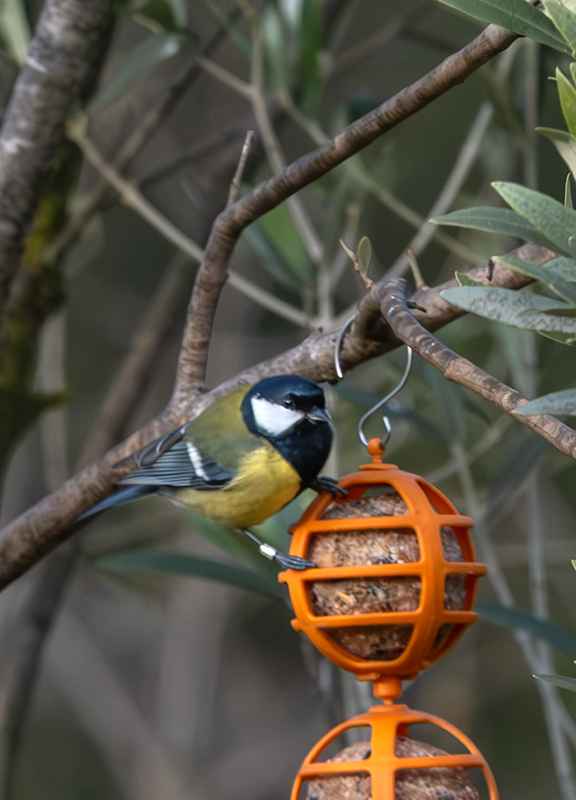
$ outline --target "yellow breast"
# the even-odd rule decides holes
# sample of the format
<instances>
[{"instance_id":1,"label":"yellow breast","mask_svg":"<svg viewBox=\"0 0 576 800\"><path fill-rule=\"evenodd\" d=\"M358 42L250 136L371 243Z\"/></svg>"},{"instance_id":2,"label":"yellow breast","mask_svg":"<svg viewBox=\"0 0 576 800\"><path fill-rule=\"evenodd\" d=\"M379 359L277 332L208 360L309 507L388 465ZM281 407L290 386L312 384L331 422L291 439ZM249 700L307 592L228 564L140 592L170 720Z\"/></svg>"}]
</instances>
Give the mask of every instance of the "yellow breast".
<instances>
[{"instance_id":1,"label":"yellow breast","mask_svg":"<svg viewBox=\"0 0 576 800\"><path fill-rule=\"evenodd\" d=\"M295 497L300 492L301 482L299 475L272 445L263 442L263 446L247 454L241 462L238 476L224 489L207 490L187 489L178 490L175 494L174 499L221 524L233 527L248 528L261 522L278 511Z\"/></svg>"}]
</instances>

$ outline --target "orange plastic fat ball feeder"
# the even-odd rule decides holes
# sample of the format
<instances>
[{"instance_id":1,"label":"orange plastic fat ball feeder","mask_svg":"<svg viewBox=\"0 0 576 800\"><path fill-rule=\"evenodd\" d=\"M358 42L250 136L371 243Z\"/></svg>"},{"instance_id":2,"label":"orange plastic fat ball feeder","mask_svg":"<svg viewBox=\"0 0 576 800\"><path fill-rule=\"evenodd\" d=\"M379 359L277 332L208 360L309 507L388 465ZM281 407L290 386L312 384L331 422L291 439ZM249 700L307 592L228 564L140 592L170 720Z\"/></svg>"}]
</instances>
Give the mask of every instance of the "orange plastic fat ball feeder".
<instances>
[{"instance_id":1,"label":"orange plastic fat ball feeder","mask_svg":"<svg viewBox=\"0 0 576 800\"><path fill-rule=\"evenodd\" d=\"M498 800L498 793L494 778L484 758L474 744L458 729L438 717L409 709L406 705L388 704L373 707L366 712L336 727L320 740L304 760L294 784L290 800L305 797L309 800L401 800L478 800L479 795L470 779L469 770L476 768L481 769L490 800ZM411 738L409 732L410 725L426 723L443 729L467 751L454 755ZM329 761L323 758L324 751L341 735L353 728L368 728L367 739L347 747Z\"/></svg>"},{"instance_id":2,"label":"orange plastic fat ball feeder","mask_svg":"<svg viewBox=\"0 0 576 800\"><path fill-rule=\"evenodd\" d=\"M444 720L393 702L402 693L401 680L412 678L450 650L467 626L478 618L472 610L478 577L486 573L486 566L476 562L469 531L474 522L468 517L459 515L450 501L423 478L381 462L385 444L374 438L367 445L373 461L338 482L348 493L344 500L323 493L310 505L294 528L290 553L315 562L319 568L281 573L278 580L287 584L296 615L292 627L306 634L323 654L361 680L374 680L374 694L385 702L338 726L321 739L305 759L294 784L291 800L425 800L441 797L456 800L476 800L479 796L468 775L469 768L480 768L491 800L499 800L496 785L485 759L464 734ZM467 752L453 755L410 737L410 725L427 722L448 732ZM347 747L328 760L322 756L327 747L350 728L369 728L366 740Z\"/></svg>"},{"instance_id":3,"label":"orange plastic fat ball feeder","mask_svg":"<svg viewBox=\"0 0 576 800\"><path fill-rule=\"evenodd\" d=\"M304 632L322 653L341 667L356 674L359 680L378 681L385 676L408 679L440 658L452 647L468 625L476 621L477 615L472 611L477 579L487 571L485 565L476 562L469 531L473 524L469 517L460 515L448 498L421 477L382 462L383 444L379 439L372 439L367 446L373 463L360 466L360 472L343 477L338 484L348 492L348 498L335 500L328 492L320 495L307 509L298 523L293 526L290 553L313 561L319 568L302 571L287 570L279 575L279 580L287 584L296 616L292 623L294 629ZM378 500L392 505L386 516L369 516ZM352 510L345 518L322 518L331 515L331 510L347 513L347 506ZM353 516L361 498L365 498L361 516Z\"/></svg>"}]
</instances>

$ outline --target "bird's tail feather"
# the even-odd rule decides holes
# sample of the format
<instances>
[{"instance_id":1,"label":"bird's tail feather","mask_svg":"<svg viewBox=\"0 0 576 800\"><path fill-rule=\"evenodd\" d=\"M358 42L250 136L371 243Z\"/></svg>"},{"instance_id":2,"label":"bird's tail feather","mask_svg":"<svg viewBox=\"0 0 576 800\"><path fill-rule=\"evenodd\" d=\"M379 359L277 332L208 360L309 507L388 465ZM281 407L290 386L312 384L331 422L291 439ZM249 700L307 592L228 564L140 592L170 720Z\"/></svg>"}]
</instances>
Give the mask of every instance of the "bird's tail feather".
<instances>
[{"instance_id":1,"label":"bird's tail feather","mask_svg":"<svg viewBox=\"0 0 576 800\"><path fill-rule=\"evenodd\" d=\"M85 512L77 518L76 522L82 521L111 507L118 505L127 503L145 496L151 494L157 493L159 487L151 485L132 485L121 489L103 500Z\"/></svg>"}]
</instances>

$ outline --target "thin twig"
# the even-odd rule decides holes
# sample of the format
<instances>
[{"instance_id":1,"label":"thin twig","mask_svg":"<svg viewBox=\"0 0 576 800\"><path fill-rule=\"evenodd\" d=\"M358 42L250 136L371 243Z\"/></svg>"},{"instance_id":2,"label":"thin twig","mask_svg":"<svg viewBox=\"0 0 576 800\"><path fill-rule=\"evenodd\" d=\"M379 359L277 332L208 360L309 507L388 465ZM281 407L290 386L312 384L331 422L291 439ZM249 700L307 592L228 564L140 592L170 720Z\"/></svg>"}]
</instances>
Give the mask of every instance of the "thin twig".
<instances>
[{"instance_id":1,"label":"thin twig","mask_svg":"<svg viewBox=\"0 0 576 800\"><path fill-rule=\"evenodd\" d=\"M393 19L371 35L357 43L350 46L336 57L331 72L331 77L353 66L376 50L381 50L401 33L402 29L409 25L412 20L420 20L423 8L427 5L426 0L409 8L408 14L402 9L398 16Z\"/></svg>"},{"instance_id":2,"label":"thin twig","mask_svg":"<svg viewBox=\"0 0 576 800\"><path fill-rule=\"evenodd\" d=\"M370 290L374 285L374 281L368 277L366 269L360 264L357 253L347 246L341 238L339 242L342 248L352 261L354 269L363 282L367 290Z\"/></svg>"},{"instance_id":3,"label":"thin twig","mask_svg":"<svg viewBox=\"0 0 576 800\"><path fill-rule=\"evenodd\" d=\"M369 191L379 202L412 227L419 230L428 223L428 217L424 217L399 198L389 189L374 177L364 165L359 157L349 159L345 166L346 170L358 184ZM293 120L310 138L318 147L329 141L329 137L315 120L309 118L297 108L289 95L279 92L278 99L280 104ZM430 224L430 234L435 241L441 244L448 250L472 265L477 265L483 258L461 241L447 233L437 226ZM351 315L346 311L346 319Z\"/></svg>"},{"instance_id":4,"label":"thin twig","mask_svg":"<svg viewBox=\"0 0 576 800\"><path fill-rule=\"evenodd\" d=\"M135 186L120 176L114 167L107 163L87 135L85 129L85 119L82 118L69 125L68 132L69 138L79 146L87 160L118 193L124 204L134 210L181 250L197 262L201 261L203 257L203 249L188 237L183 234L177 227L155 209L142 195Z\"/></svg>"},{"instance_id":5,"label":"thin twig","mask_svg":"<svg viewBox=\"0 0 576 800\"><path fill-rule=\"evenodd\" d=\"M408 248L406 252L406 257L409 263L417 291L427 287L426 281L424 279L417 260L416 257L411 248Z\"/></svg>"},{"instance_id":6,"label":"thin twig","mask_svg":"<svg viewBox=\"0 0 576 800\"><path fill-rule=\"evenodd\" d=\"M469 465L486 453L500 441L506 429L514 422L509 416L502 416L494 422L483 437L467 451L467 458ZM425 476L426 480L433 484L439 483L456 474L459 469L459 462L451 456L444 464Z\"/></svg>"},{"instance_id":7,"label":"thin twig","mask_svg":"<svg viewBox=\"0 0 576 800\"><path fill-rule=\"evenodd\" d=\"M422 358L442 372L445 378L468 388L498 406L507 413L512 415L514 411L529 402L515 391L466 359L453 352L427 331L416 319L406 305L406 285L403 279L386 282L380 293L382 315L398 338L413 349ZM576 431L550 415L525 416L520 415L514 417L529 429L537 433L561 452L576 460Z\"/></svg>"},{"instance_id":8,"label":"thin twig","mask_svg":"<svg viewBox=\"0 0 576 800\"><path fill-rule=\"evenodd\" d=\"M460 191L476 160L482 140L494 115L494 109L490 103L483 103L480 107L466 139L460 150L455 163L442 189L426 217L426 219L408 245L409 249L417 256L423 252L433 238L437 238L436 233L438 226L427 220L444 214L452 204ZM399 276L405 268L408 262L407 254L403 253L392 265L389 272L391 278Z\"/></svg>"},{"instance_id":9,"label":"thin twig","mask_svg":"<svg viewBox=\"0 0 576 800\"><path fill-rule=\"evenodd\" d=\"M230 185L227 201L227 206L234 202L238 193L246 164L254 138L254 131L249 130L246 135L236 170Z\"/></svg>"},{"instance_id":10,"label":"thin twig","mask_svg":"<svg viewBox=\"0 0 576 800\"><path fill-rule=\"evenodd\" d=\"M140 120L111 162L115 170L122 173L178 105L197 78L203 73L196 60L175 83L162 93L159 103ZM52 243L51 251L56 258L74 243L81 234L95 211L105 197L108 190L108 183L102 179L88 194L83 197L79 208L71 217L67 224ZM208 55L216 49L227 34L221 27L208 42L204 49L204 54ZM233 17L238 14L238 9L234 9L229 16Z\"/></svg>"},{"instance_id":11,"label":"thin twig","mask_svg":"<svg viewBox=\"0 0 576 800\"><path fill-rule=\"evenodd\" d=\"M86 158L118 193L125 205L133 209L183 253L196 262L201 262L205 254L201 247L158 211L153 205L148 202L135 186L126 180L109 164L105 160L85 133L84 126L81 122L71 126L69 135L82 150ZM295 324L306 329L314 326L314 321L309 319L305 313L267 291L248 279L229 269L228 276L230 285L237 289L262 307Z\"/></svg>"},{"instance_id":12,"label":"thin twig","mask_svg":"<svg viewBox=\"0 0 576 800\"><path fill-rule=\"evenodd\" d=\"M381 135L412 115L446 92L516 40L516 35L498 26L490 25L472 42L457 53L449 57L425 76L396 94L376 109L352 123L329 142L295 161L281 172L258 186L220 214L215 221L198 275L189 307L188 322L184 332L173 401L176 405L187 391L187 384L192 383L205 374L206 362L196 356L196 344L210 339L215 310L226 277L227 263L239 235L250 223L364 148Z\"/></svg>"},{"instance_id":13,"label":"thin twig","mask_svg":"<svg viewBox=\"0 0 576 800\"><path fill-rule=\"evenodd\" d=\"M487 102L480 105L466 138L459 151L458 156L441 190L427 215L425 220L407 246L418 256L422 254L432 240L441 241L437 234L437 225L428 221L447 212L460 192L477 159L481 144L494 115L494 108L491 103ZM499 57L497 71L502 78L506 77L511 70L518 50L515 45ZM389 278L398 277L402 274L407 264L407 256L403 253L392 265L388 274ZM459 242L460 247L467 246ZM452 252L458 252L452 248Z\"/></svg>"},{"instance_id":14,"label":"thin twig","mask_svg":"<svg viewBox=\"0 0 576 800\"><path fill-rule=\"evenodd\" d=\"M239 78L233 73L218 64L211 59L202 56L198 56L196 62L204 71L212 77L230 88L251 102L252 102L254 91L253 85Z\"/></svg>"}]
</instances>

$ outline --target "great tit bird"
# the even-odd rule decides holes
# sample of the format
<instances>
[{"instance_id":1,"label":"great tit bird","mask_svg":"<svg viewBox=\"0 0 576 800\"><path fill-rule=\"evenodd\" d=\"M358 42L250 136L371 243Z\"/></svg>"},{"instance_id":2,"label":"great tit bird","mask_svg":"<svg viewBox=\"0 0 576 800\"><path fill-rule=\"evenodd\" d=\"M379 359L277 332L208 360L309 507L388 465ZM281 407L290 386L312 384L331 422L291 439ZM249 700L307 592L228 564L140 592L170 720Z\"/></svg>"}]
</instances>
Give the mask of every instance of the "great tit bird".
<instances>
[{"instance_id":1,"label":"great tit bird","mask_svg":"<svg viewBox=\"0 0 576 800\"><path fill-rule=\"evenodd\" d=\"M317 477L328 456L333 438L331 421L322 388L310 380L294 375L267 378L254 385L243 385L216 401L192 421L145 446L131 457L137 464L136 470L119 482L124 486L77 519L82 520L110 507L151 494L163 495L223 525L240 529L260 545L261 553L286 568L304 569L315 565L297 557L288 556L261 542L247 529L260 523L281 509L306 488L335 493L340 491L332 479Z\"/></svg>"}]
</instances>

